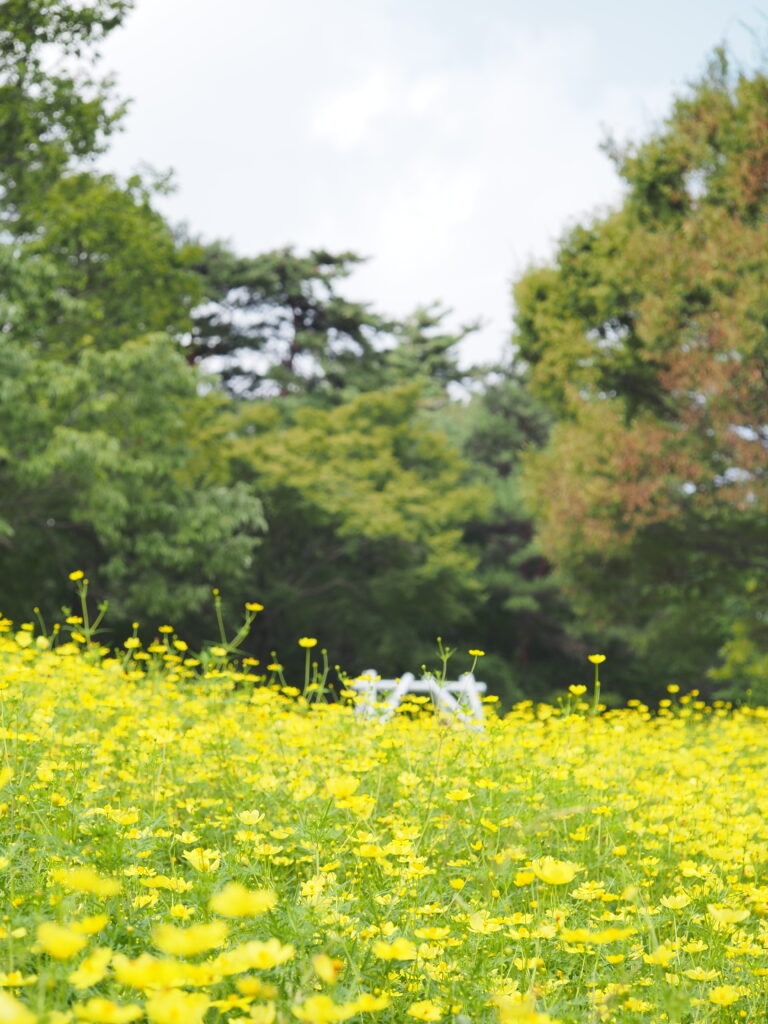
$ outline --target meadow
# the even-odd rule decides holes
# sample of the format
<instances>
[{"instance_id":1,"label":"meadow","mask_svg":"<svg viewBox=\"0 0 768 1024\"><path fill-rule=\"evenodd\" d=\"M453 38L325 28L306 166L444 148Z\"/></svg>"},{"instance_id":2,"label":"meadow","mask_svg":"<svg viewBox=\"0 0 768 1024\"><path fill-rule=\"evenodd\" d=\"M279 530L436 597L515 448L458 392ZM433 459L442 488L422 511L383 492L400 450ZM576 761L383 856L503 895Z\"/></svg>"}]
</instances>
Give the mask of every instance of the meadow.
<instances>
[{"instance_id":1,"label":"meadow","mask_svg":"<svg viewBox=\"0 0 768 1024\"><path fill-rule=\"evenodd\" d=\"M0 836L0 1023L5 1024L150 1021L154 1024L431 1021L514 1024L765 1021L768 1015L768 710L711 706L670 686L669 698L653 710L639 702L606 711L584 687L572 686L558 705L521 703L502 716L490 698L482 732L437 717L429 703L409 699L389 724L359 718L349 689L328 702L319 685L288 686L277 668L230 662L219 647L194 658L168 626L146 650L136 637L112 653L78 632L55 643L27 624L0 627Z\"/></svg>"}]
</instances>

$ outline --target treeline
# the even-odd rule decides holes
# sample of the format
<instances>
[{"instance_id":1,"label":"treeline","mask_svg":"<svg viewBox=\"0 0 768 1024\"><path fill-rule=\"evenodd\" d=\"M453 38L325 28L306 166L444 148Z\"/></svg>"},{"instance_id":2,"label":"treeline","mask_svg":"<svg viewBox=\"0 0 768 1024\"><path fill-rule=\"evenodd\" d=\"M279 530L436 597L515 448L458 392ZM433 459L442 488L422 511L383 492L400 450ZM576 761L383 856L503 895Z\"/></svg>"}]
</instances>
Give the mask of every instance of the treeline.
<instances>
[{"instance_id":1,"label":"treeline","mask_svg":"<svg viewBox=\"0 0 768 1024\"><path fill-rule=\"evenodd\" d=\"M431 305L395 320L344 297L344 280L361 260L355 253L277 251L247 256L171 227L153 205L163 182L106 175L96 165L124 111L108 83L91 75L99 42L129 14L131 2L103 0L82 6L60 0L5 0L0 18L0 611L22 621L37 607L49 620L73 601L69 570L86 571L93 601L109 600L107 643L120 644L136 620L147 637L166 621L194 644L215 638L211 587L221 589L225 616L236 625L245 600L265 604L249 643L250 654L291 664L298 636L310 634L351 674L373 665L389 675L435 662L435 639L488 651L481 674L505 698L544 696L587 677L585 654L599 648L611 658L605 681L615 695L661 696L667 684L768 697L766 488L768 285L768 80L761 74L733 75L720 54L652 139L610 153L627 186L621 209L567 232L551 265L533 268L515 284L515 322L508 354L500 366L461 369L456 349L475 328L450 331L443 310Z\"/></svg>"}]
</instances>

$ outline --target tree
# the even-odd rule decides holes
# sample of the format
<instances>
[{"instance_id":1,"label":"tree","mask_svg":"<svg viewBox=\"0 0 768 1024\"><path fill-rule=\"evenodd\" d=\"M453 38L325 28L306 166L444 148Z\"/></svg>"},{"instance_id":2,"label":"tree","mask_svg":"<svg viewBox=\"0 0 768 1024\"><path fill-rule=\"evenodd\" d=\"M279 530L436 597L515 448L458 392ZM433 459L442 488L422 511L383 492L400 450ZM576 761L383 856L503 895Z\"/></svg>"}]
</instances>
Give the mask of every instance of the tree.
<instances>
[{"instance_id":1,"label":"tree","mask_svg":"<svg viewBox=\"0 0 768 1024\"><path fill-rule=\"evenodd\" d=\"M435 637L470 623L479 592L473 553L462 542L463 523L482 511L489 497L483 487L467 484L467 467L445 434L425 421L418 384L367 393L330 409L299 407L290 426L286 426L276 403L242 403L235 408L233 426L240 438L232 449L232 476L251 484L263 498L270 533L258 553L254 581L258 600L267 606L261 622L262 655L275 647L282 657L290 657L297 637L312 631L346 671L360 671L372 665L384 672L416 671L434 655Z\"/></svg>"},{"instance_id":2,"label":"tree","mask_svg":"<svg viewBox=\"0 0 768 1024\"><path fill-rule=\"evenodd\" d=\"M76 163L99 153L122 115L125 107L112 101L110 79L95 80L89 72L98 56L97 44L122 21L133 5L133 0L93 0L86 5L57 0L5 0L0 6L0 214L3 224L18 234L32 228L24 213Z\"/></svg>"},{"instance_id":3,"label":"tree","mask_svg":"<svg viewBox=\"0 0 768 1024\"><path fill-rule=\"evenodd\" d=\"M551 418L540 401L536 401L511 367L502 372L491 376L465 407L457 404L447 412L454 419L463 454L471 468L471 480L488 488L493 499L488 506L465 524L464 541L478 556L477 578L482 595L475 613L473 642L488 652L482 667L511 701L526 696L548 697L565 686L565 680L579 681L587 651L582 638L572 634L573 618L561 598L551 564L543 556L534 539L535 524L525 506L521 492L521 470L524 453L542 449L548 437Z\"/></svg>"},{"instance_id":4,"label":"tree","mask_svg":"<svg viewBox=\"0 0 768 1024\"><path fill-rule=\"evenodd\" d=\"M84 569L93 580L93 597L111 599L113 623L172 615L179 626L209 601L211 584L227 584L228 591L247 596L250 565L264 524L259 501L243 483L231 485L226 481L221 452L205 447L204 425L217 414L217 399L197 394L196 378L167 336L155 334L136 339L104 353L90 347L63 361L44 357L9 336L0 334L0 356L4 369L0 384L0 559L4 613L27 617L34 603L53 613L67 600L66 575L74 568Z\"/></svg>"},{"instance_id":5,"label":"tree","mask_svg":"<svg viewBox=\"0 0 768 1024\"><path fill-rule=\"evenodd\" d=\"M468 375L457 367L456 346L477 327L470 325L451 334L442 324L446 312L433 304L400 321L374 313L367 304L349 301L339 294L339 286L363 260L351 252L333 254L320 249L301 256L288 247L251 258L238 257L221 243L203 246L195 267L205 284L205 301L197 308L187 348L189 361L214 366L231 395L243 399L276 397L330 407L363 392L394 386L417 377L442 393L450 382L463 380Z\"/></svg>"},{"instance_id":6,"label":"tree","mask_svg":"<svg viewBox=\"0 0 768 1024\"><path fill-rule=\"evenodd\" d=\"M766 219L768 200L768 79L762 74L733 74L723 53L717 53L703 78L678 100L662 129L643 143L611 152L628 190L620 210L570 232L561 243L554 266L531 270L516 286L516 340L534 386L559 417L546 448L528 459L527 488L543 548L559 567L593 627L603 627L649 657L649 670L695 686L704 680L729 629L726 599L768 565L768 537L764 528L767 497L768 299L764 284L768 266Z\"/></svg>"},{"instance_id":7,"label":"tree","mask_svg":"<svg viewBox=\"0 0 768 1024\"><path fill-rule=\"evenodd\" d=\"M122 185L113 176L81 173L61 177L34 203L28 202L27 215L35 224L34 234L6 248L0 270L0 294L6 295L4 330L12 330L18 340L64 360L80 347L115 348L135 336L162 331L179 338L192 327L191 310L202 296L202 283L191 266L198 252L189 245L178 245L172 229L152 206L152 187L135 178ZM49 284L37 292L38 304L19 290L32 274Z\"/></svg>"}]
</instances>

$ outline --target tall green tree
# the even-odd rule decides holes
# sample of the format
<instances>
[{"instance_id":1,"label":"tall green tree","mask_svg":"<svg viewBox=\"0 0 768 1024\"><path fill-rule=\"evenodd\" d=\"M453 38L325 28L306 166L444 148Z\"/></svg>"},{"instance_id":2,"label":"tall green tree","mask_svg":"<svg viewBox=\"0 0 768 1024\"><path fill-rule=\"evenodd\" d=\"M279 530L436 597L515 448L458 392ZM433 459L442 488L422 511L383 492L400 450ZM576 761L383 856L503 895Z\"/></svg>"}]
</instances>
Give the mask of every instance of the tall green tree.
<instances>
[{"instance_id":1,"label":"tall green tree","mask_svg":"<svg viewBox=\"0 0 768 1024\"><path fill-rule=\"evenodd\" d=\"M627 190L622 206L610 215L574 229L562 240L554 265L531 270L516 286L516 342L529 367L531 384L559 417L546 448L528 459L528 490L543 549L560 568L590 625L620 638L641 653L656 680L702 685L732 624L732 597L743 593L747 579L764 579L768 558L768 536L764 528L768 495L768 301L764 283L768 269L768 79L763 73L733 73L724 54L717 53L703 78L678 100L660 130L645 141L612 153Z\"/></svg>"},{"instance_id":2,"label":"tall green tree","mask_svg":"<svg viewBox=\"0 0 768 1024\"><path fill-rule=\"evenodd\" d=\"M482 593L474 615L474 643L488 653L481 668L511 700L534 696L547 697L571 682L580 682L586 650L583 639L574 631L573 617L561 597L553 568L536 543L534 522L523 500L521 482L522 461L526 453L538 451L546 444L551 418L543 404L535 399L512 367L491 376L466 405L456 405L447 412L455 419L464 457L471 468L471 479L487 488L493 500L465 525L464 540L478 556L477 579Z\"/></svg>"},{"instance_id":3,"label":"tall green tree","mask_svg":"<svg viewBox=\"0 0 768 1024\"><path fill-rule=\"evenodd\" d=\"M236 411L233 424L239 436L232 453L234 477L251 484L262 497L270 530L257 555L254 577L258 599L268 607L260 621L262 654L275 647L286 659L295 648L296 637L312 632L347 671L356 672L372 666L385 673L415 671L434 656L436 636L470 629L479 594L475 554L461 541L464 522L480 513L490 498L484 486L467 483L467 466L455 445L426 418L418 383L365 394L324 410L308 405L298 409L287 427L276 402L243 403Z\"/></svg>"},{"instance_id":4,"label":"tall green tree","mask_svg":"<svg viewBox=\"0 0 768 1024\"><path fill-rule=\"evenodd\" d=\"M220 453L205 447L203 426L217 413L215 396L199 396L195 376L167 336L152 333L104 353L90 347L64 361L49 358L0 334L0 356L4 370L0 383L0 590L3 613L26 617L34 603L53 613L68 599L66 573L78 567L92 577L94 597L111 599L114 621L174 616L181 624L209 601L211 584L246 595L255 548L264 525L260 502L246 485L227 482Z\"/></svg>"},{"instance_id":5,"label":"tall green tree","mask_svg":"<svg viewBox=\"0 0 768 1024\"><path fill-rule=\"evenodd\" d=\"M87 4L77 4L63 0L5 0L0 6L0 221L18 234L35 227L25 213L28 206L36 207L40 197L72 167L102 151L125 108L113 99L111 80L94 78L92 70L98 56L98 45L110 31L119 26L133 5L133 0L92 0Z\"/></svg>"},{"instance_id":6,"label":"tall green tree","mask_svg":"<svg viewBox=\"0 0 768 1024\"><path fill-rule=\"evenodd\" d=\"M237 398L256 399L275 397L329 407L361 393L397 385L408 380L430 381L430 391L444 392L449 383L460 381L468 375L458 367L457 345L477 327L471 324L451 333L443 324L447 312L434 305L418 309L412 315L398 321L373 312L368 304L350 301L341 294L342 283L364 259L350 252L334 253L316 249L300 256L291 247L248 258L238 256L220 242L202 247L195 267L205 285L205 300L196 310L187 349L190 361L215 367L228 391Z\"/></svg>"}]
</instances>

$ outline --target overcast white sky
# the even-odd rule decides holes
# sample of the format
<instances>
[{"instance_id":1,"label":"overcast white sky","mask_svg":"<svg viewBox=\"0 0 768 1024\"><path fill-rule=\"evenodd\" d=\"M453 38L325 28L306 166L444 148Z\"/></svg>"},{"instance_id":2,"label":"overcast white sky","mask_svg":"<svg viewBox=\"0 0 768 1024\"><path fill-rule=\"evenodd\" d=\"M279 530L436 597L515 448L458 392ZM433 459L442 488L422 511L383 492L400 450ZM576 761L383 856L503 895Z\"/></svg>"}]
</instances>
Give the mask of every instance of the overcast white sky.
<instances>
[{"instance_id":1,"label":"overcast white sky","mask_svg":"<svg viewBox=\"0 0 768 1024\"><path fill-rule=\"evenodd\" d=\"M699 74L712 47L725 40L749 67L758 60L754 33L765 38L768 20L757 4L722 0L650 0L632 4L618 0L371 0L138 0L135 11L104 46L103 68L117 73L119 93L133 101L123 134L117 137L105 165L124 174L143 162L175 172L176 193L161 203L164 212L207 239L226 238L245 255L287 245L357 251L371 260L350 278L344 293L396 316L437 299L454 310L453 324L481 317L487 325L463 352L466 362L498 358L511 329L510 283L531 261L547 258L558 235L573 221L619 200L620 184L599 145L609 130L620 139L642 137L667 113L673 95Z\"/></svg>"}]
</instances>

